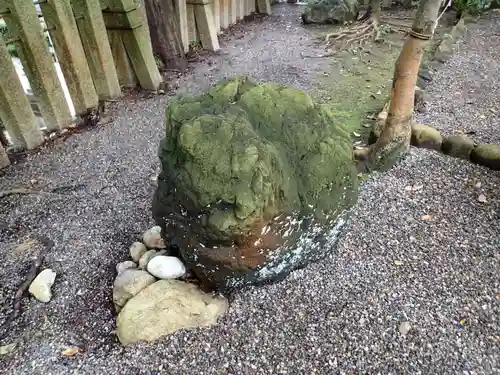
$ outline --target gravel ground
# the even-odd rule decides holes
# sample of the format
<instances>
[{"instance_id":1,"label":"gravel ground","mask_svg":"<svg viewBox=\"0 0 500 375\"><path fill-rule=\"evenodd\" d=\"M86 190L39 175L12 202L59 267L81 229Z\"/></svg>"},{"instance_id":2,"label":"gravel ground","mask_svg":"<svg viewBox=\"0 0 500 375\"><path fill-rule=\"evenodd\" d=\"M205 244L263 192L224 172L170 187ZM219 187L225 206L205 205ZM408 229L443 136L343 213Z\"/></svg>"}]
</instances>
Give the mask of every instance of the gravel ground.
<instances>
[{"instance_id":1,"label":"gravel ground","mask_svg":"<svg viewBox=\"0 0 500 375\"><path fill-rule=\"evenodd\" d=\"M477 142L486 143L500 143L500 78L500 12L491 12L480 19L479 25L474 25L456 45L454 58L447 62L433 76L433 81L440 83L431 85L427 91L431 99L428 108L428 113L417 116L420 122L431 124L446 136L466 133Z\"/></svg>"},{"instance_id":2,"label":"gravel ground","mask_svg":"<svg viewBox=\"0 0 500 375\"><path fill-rule=\"evenodd\" d=\"M28 234L45 234L56 242L43 264L58 273L52 302L44 305L26 297L22 314L9 331L2 345L17 342L15 353L0 358L0 372L10 374L183 374L320 374L370 373L487 374L499 373L498 276L500 272L500 173L425 150L413 150L408 158L386 174L374 174L363 185L358 205L346 235L331 257L294 273L281 283L243 290L232 297L230 311L213 328L177 333L157 343L122 348L116 341L111 295L115 263L127 259L128 245L153 223L149 209L154 187L151 177L157 169L156 147L163 131L162 120L166 96L145 100L129 97L118 107L116 122L70 138L8 170L0 182L0 190L26 183L45 190L63 185L70 186L50 194L4 197L0 214L0 321L7 316L13 293L26 274L36 249L16 247ZM194 75L180 81L183 91L200 90L220 76L249 72L262 80L272 80L310 89L314 74L324 68L322 59L303 60L298 53L301 48L313 50L306 31L297 24L298 7L276 6L277 15L265 20L245 36L236 32L224 45L228 54L210 58L211 64L199 65ZM438 122L440 114L435 108L448 105L448 96L436 96L427 118ZM85 352L69 359L61 356L60 351L75 344L85 348ZM471 70L480 67L475 58L458 57L464 66L467 62ZM487 21L476 27L485 39L491 25ZM400 325L412 327L407 334L400 333ZM485 204L478 201L479 193L487 197ZM296 10L283 17L286 9ZM429 89L439 90L437 83Z\"/></svg>"}]
</instances>

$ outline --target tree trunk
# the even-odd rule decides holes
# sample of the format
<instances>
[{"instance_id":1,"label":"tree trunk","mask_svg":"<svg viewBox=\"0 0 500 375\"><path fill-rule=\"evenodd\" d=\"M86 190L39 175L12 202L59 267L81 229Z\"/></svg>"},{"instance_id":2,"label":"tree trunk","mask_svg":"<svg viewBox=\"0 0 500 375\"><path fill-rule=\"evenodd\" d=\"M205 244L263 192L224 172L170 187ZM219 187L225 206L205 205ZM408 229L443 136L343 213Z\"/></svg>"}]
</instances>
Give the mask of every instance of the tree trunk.
<instances>
[{"instance_id":1,"label":"tree trunk","mask_svg":"<svg viewBox=\"0 0 500 375\"><path fill-rule=\"evenodd\" d=\"M406 40L400 55L395 65L395 71L393 80L392 97L385 126L379 138L371 149L370 160L376 167L380 162L387 163L395 159L402 153L408 151L410 145L411 131L411 123L413 111L415 87L421 62L427 42L433 35L440 6L442 0L421 0L412 26L412 30Z\"/></svg>"},{"instance_id":2,"label":"tree trunk","mask_svg":"<svg viewBox=\"0 0 500 375\"><path fill-rule=\"evenodd\" d=\"M187 60L184 53L184 50L180 35L179 22L173 0L145 0L145 4L152 44L153 52L159 56L165 65L167 69L174 69L184 71L187 67Z\"/></svg>"},{"instance_id":3,"label":"tree trunk","mask_svg":"<svg viewBox=\"0 0 500 375\"><path fill-rule=\"evenodd\" d=\"M373 22L376 27L380 24L381 12L381 4L382 0L371 0L370 5L372 12L372 13L371 17Z\"/></svg>"}]
</instances>

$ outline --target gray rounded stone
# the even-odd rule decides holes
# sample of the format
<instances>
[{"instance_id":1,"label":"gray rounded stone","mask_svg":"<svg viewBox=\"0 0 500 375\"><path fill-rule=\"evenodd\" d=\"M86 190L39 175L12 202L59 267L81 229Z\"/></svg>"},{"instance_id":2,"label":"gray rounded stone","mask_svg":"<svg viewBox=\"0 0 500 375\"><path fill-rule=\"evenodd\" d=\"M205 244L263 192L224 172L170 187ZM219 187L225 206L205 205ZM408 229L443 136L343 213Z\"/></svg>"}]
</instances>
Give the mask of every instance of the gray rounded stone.
<instances>
[{"instance_id":1,"label":"gray rounded stone","mask_svg":"<svg viewBox=\"0 0 500 375\"><path fill-rule=\"evenodd\" d=\"M147 247L141 242L136 241L132 244L129 251L132 258L134 262L138 262L142 255L148 251Z\"/></svg>"},{"instance_id":2,"label":"gray rounded stone","mask_svg":"<svg viewBox=\"0 0 500 375\"><path fill-rule=\"evenodd\" d=\"M113 287L113 301L116 307L123 307L127 301L142 290L156 281L155 277L143 270L131 269L127 269L116 278Z\"/></svg>"},{"instance_id":3,"label":"gray rounded stone","mask_svg":"<svg viewBox=\"0 0 500 375\"><path fill-rule=\"evenodd\" d=\"M451 156L460 158L465 159L469 159L470 154L474 146L474 141L468 137L460 136L451 136L443 139L441 150L446 154Z\"/></svg>"},{"instance_id":4,"label":"gray rounded stone","mask_svg":"<svg viewBox=\"0 0 500 375\"><path fill-rule=\"evenodd\" d=\"M482 165L494 170L500 170L500 145L492 144L481 144L474 148L471 152L470 158L472 162L477 164Z\"/></svg>"}]
</instances>

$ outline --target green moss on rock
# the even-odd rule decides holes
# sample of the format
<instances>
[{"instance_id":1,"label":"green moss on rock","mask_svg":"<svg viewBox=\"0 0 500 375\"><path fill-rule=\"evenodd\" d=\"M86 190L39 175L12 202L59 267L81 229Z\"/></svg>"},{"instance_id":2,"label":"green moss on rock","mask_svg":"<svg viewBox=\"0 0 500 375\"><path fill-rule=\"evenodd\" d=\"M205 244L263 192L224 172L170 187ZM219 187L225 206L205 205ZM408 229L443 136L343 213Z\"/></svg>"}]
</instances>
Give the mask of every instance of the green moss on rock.
<instances>
[{"instance_id":1,"label":"green moss on rock","mask_svg":"<svg viewBox=\"0 0 500 375\"><path fill-rule=\"evenodd\" d=\"M442 137L439 131L430 126L422 124L413 124L412 127L411 140L411 144L416 147L437 150L439 151L441 149L442 141Z\"/></svg>"},{"instance_id":2,"label":"green moss on rock","mask_svg":"<svg viewBox=\"0 0 500 375\"><path fill-rule=\"evenodd\" d=\"M466 159L468 159L473 148L474 148L474 144L473 140L467 137L461 136L451 136L444 139L442 145L441 150L446 154L455 157Z\"/></svg>"},{"instance_id":3,"label":"green moss on rock","mask_svg":"<svg viewBox=\"0 0 500 375\"><path fill-rule=\"evenodd\" d=\"M224 287L236 276L252 283L256 272L270 261L269 251L274 250L273 260L293 248L304 230L298 230L283 242L279 230L285 223L276 226L273 236L263 235L266 226L278 216L310 217L310 225L325 225L325 229L356 201L357 181L349 133L335 121L328 107L316 103L305 93L273 83L258 85L246 78L238 77L218 84L203 96L178 98L169 105L166 112L166 136L162 141L158 152L163 166L153 204L153 214L168 241L179 244L181 255L200 277L216 287ZM269 244L271 236L278 243ZM263 246L252 245L260 240ZM254 277L246 277L252 271ZM215 268L226 271L215 272ZM205 259L198 267L201 258Z\"/></svg>"},{"instance_id":4,"label":"green moss on rock","mask_svg":"<svg viewBox=\"0 0 500 375\"><path fill-rule=\"evenodd\" d=\"M470 157L471 161L477 164L485 166L494 170L500 170L500 145L492 144L481 144L474 148L471 152Z\"/></svg>"},{"instance_id":5,"label":"green moss on rock","mask_svg":"<svg viewBox=\"0 0 500 375\"><path fill-rule=\"evenodd\" d=\"M301 16L304 24L341 24L348 21L356 21L359 13L359 3L355 0L310 0L307 5L305 12Z\"/></svg>"}]
</instances>

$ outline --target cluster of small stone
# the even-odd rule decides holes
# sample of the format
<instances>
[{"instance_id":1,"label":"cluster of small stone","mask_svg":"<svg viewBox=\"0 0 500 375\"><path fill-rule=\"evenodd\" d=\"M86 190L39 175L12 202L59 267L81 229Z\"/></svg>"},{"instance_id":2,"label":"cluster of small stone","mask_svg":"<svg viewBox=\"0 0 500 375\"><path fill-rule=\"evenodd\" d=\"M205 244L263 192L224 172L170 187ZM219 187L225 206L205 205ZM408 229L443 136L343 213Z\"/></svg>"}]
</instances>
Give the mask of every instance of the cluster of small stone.
<instances>
[{"instance_id":1,"label":"cluster of small stone","mask_svg":"<svg viewBox=\"0 0 500 375\"><path fill-rule=\"evenodd\" d=\"M134 242L130 248L130 255L132 260L125 261L117 264L116 268L117 274L113 288L113 302L118 313L128 300L153 283L158 279L175 279L183 277L186 272L185 267L181 260L175 257L166 255L167 253L166 246L161 236L161 229L158 225L144 232L142 238L142 242Z\"/></svg>"},{"instance_id":2,"label":"cluster of small stone","mask_svg":"<svg viewBox=\"0 0 500 375\"><path fill-rule=\"evenodd\" d=\"M227 300L220 296L216 296L202 292L196 285L180 280L175 280L186 276L186 269L181 260L176 257L169 256L158 225L144 232L141 242L134 242L130 248L130 255L132 259L116 265L117 276L113 286L113 303L118 314L117 321L117 334L121 343L125 345L140 341L152 341L181 329L212 325L216 323L220 315L226 311L228 307Z\"/></svg>"}]
</instances>

